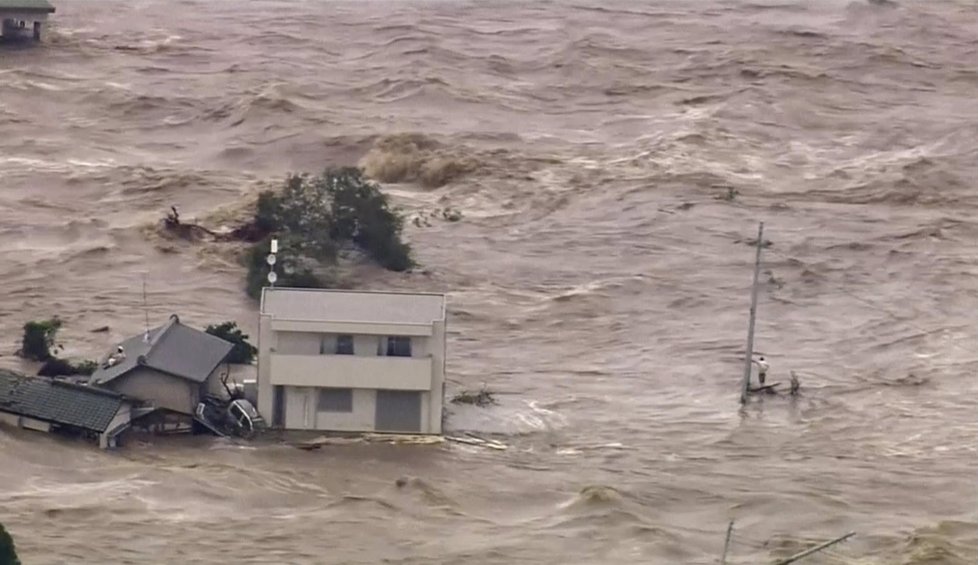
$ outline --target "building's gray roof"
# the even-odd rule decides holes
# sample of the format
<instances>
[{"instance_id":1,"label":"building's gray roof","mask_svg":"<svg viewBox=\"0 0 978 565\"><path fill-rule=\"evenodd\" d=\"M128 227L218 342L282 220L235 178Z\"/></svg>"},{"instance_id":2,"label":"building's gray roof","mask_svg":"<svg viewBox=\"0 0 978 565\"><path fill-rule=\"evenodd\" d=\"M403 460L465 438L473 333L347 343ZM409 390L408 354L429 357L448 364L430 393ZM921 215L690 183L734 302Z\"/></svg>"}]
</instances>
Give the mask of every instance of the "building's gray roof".
<instances>
[{"instance_id":1,"label":"building's gray roof","mask_svg":"<svg viewBox=\"0 0 978 565\"><path fill-rule=\"evenodd\" d=\"M72 384L42 377L29 377L0 369L0 412L6 412L34 418L39 420L73 426L100 432L104 432L125 400L123 396L113 392L83 385Z\"/></svg>"},{"instance_id":2,"label":"building's gray roof","mask_svg":"<svg viewBox=\"0 0 978 565\"><path fill-rule=\"evenodd\" d=\"M210 374L228 355L233 348L232 344L220 338L182 324L174 314L165 325L152 329L148 333L148 342L143 334L131 337L120 344L124 350L125 358L120 362L110 367L102 365L93 373L91 383L96 384L104 384L124 375L138 367L146 367L196 382L204 382Z\"/></svg>"},{"instance_id":3,"label":"building's gray roof","mask_svg":"<svg viewBox=\"0 0 978 565\"><path fill-rule=\"evenodd\" d=\"M443 294L331 290L333 289L302 289L266 287L262 295L261 312L277 319L297 321L317 321L389 324L429 324L445 319L445 298Z\"/></svg>"},{"instance_id":4,"label":"building's gray roof","mask_svg":"<svg viewBox=\"0 0 978 565\"><path fill-rule=\"evenodd\" d=\"M46 0L0 0L0 11L32 12L55 13L55 8L51 3Z\"/></svg>"}]
</instances>

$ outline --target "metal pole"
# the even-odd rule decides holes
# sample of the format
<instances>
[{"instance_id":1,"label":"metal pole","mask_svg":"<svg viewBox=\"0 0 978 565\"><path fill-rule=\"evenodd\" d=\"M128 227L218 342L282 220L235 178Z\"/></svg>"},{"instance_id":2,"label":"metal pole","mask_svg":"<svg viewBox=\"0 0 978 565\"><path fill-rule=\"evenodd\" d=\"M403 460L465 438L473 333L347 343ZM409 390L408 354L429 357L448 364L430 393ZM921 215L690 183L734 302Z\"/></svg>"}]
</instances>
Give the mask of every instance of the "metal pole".
<instances>
[{"instance_id":1,"label":"metal pole","mask_svg":"<svg viewBox=\"0 0 978 565\"><path fill-rule=\"evenodd\" d=\"M757 246L752 289L747 347L745 357L745 368L740 401L742 405L747 402L748 396L751 368L756 311L756 307L758 287L758 283L763 237L763 222L760 222L758 231Z\"/></svg>"},{"instance_id":2,"label":"metal pole","mask_svg":"<svg viewBox=\"0 0 978 565\"><path fill-rule=\"evenodd\" d=\"M728 552L732 536L732 531L734 522L732 519L729 524L727 529L723 552L721 560L720 565L726 565Z\"/></svg>"},{"instance_id":3,"label":"metal pole","mask_svg":"<svg viewBox=\"0 0 978 565\"><path fill-rule=\"evenodd\" d=\"M855 535L855 532L849 532L849 533L801 552L778 562L774 565L787 565L814 553L822 550L830 546L845 540Z\"/></svg>"}]
</instances>

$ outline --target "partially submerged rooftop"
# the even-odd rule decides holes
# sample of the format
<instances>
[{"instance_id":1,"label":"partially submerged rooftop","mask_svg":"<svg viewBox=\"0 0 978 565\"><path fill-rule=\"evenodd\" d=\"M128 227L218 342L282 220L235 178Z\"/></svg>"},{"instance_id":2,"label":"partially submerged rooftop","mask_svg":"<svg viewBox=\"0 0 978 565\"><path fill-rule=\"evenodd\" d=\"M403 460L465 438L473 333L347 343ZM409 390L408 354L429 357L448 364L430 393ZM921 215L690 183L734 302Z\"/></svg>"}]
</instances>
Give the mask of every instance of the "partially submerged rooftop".
<instances>
[{"instance_id":1,"label":"partially submerged rooftop","mask_svg":"<svg viewBox=\"0 0 978 565\"><path fill-rule=\"evenodd\" d=\"M50 14L56 11L55 7L47 0L0 0L0 18L6 13L29 14Z\"/></svg>"},{"instance_id":2,"label":"partially submerged rooftop","mask_svg":"<svg viewBox=\"0 0 978 565\"><path fill-rule=\"evenodd\" d=\"M111 366L102 365L92 374L92 384L104 384L120 377L139 367L146 367L195 382L204 382L208 376L228 355L233 347L231 343L210 334L182 324L177 316L173 315L166 324L127 339L120 344L125 355L123 359Z\"/></svg>"},{"instance_id":3,"label":"partially submerged rooftop","mask_svg":"<svg viewBox=\"0 0 978 565\"><path fill-rule=\"evenodd\" d=\"M422 293L336 290L332 289L304 289L267 287L263 290L261 302L261 313L279 320L349 322L384 324L431 324L445 319L445 295L435 293Z\"/></svg>"},{"instance_id":4,"label":"partially submerged rooftop","mask_svg":"<svg viewBox=\"0 0 978 565\"><path fill-rule=\"evenodd\" d=\"M98 432L105 432L125 400L122 395L106 390L64 382L42 377L30 377L0 369L0 411L62 425L66 425Z\"/></svg>"}]
</instances>

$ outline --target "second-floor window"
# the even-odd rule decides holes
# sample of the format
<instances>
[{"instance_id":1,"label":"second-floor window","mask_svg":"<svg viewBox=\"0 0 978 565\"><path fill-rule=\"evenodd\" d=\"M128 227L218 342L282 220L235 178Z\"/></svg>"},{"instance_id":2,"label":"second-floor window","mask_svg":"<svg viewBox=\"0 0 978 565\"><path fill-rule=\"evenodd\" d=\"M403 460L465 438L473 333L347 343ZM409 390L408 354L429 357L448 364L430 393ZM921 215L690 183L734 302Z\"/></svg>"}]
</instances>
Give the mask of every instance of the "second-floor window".
<instances>
[{"instance_id":1,"label":"second-floor window","mask_svg":"<svg viewBox=\"0 0 978 565\"><path fill-rule=\"evenodd\" d=\"M387 349L386 354L387 356L410 357L412 356L411 343L411 337L396 336L387 338Z\"/></svg>"},{"instance_id":2,"label":"second-floor window","mask_svg":"<svg viewBox=\"0 0 978 565\"><path fill-rule=\"evenodd\" d=\"M354 340L352 335L338 335L336 341L335 355L354 355Z\"/></svg>"}]
</instances>

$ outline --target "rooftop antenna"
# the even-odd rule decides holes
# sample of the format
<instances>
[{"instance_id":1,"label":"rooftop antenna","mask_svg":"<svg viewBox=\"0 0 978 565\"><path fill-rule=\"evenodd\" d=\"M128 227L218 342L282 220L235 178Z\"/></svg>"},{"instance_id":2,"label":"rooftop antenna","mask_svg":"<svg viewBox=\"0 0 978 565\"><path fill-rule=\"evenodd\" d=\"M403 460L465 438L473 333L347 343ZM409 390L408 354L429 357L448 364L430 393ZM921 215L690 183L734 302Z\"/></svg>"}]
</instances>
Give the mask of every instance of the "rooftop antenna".
<instances>
[{"instance_id":1,"label":"rooftop antenna","mask_svg":"<svg viewBox=\"0 0 978 565\"><path fill-rule=\"evenodd\" d=\"M149 318L147 297L146 286L145 274L143 274L142 289L143 301L143 305L145 317L145 330L143 338L144 342L149 343Z\"/></svg>"},{"instance_id":2,"label":"rooftop antenna","mask_svg":"<svg viewBox=\"0 0 978 565\"><path fill-rule=\"evenodd\" d=\"M761 252L763 245L763 222L760 221L756 246L756 255L752 288L748 336L745 357L745 369L740 400L741 405L745 405L748 399L751 368L753 352L753 346L756 312L759 272L761 256Z\"/></svg>"},{"instance_id":3,"label":"rooftop antenna","mask_svg":"<svg viewBox=\"0 0 978 565\"><path fill-rule=\"evenodd\" d=\"M270 286L274 288L277 278L277 274L275 270L276 258L276 254L278 251L278 238L272 238L270 245L270 253L266 256L266 261L269 266L269 271L267 277Z\"/></svg>"}]
</instances>

